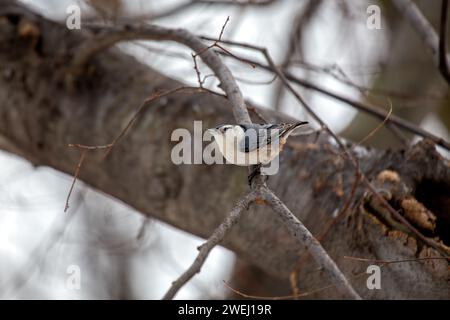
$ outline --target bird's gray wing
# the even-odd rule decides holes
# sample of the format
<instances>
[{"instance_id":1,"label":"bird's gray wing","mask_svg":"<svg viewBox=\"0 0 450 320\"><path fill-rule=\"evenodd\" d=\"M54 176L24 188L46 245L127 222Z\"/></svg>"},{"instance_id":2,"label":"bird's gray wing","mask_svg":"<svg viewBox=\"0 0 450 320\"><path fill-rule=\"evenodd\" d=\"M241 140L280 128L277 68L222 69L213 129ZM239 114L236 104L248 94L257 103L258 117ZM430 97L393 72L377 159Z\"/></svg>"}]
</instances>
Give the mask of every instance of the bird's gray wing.
<instances>
[{"instance_id":1,"label":"bird's gray wing","mask_svg":"<svg viewBox=\"0 0 450 320\"><path fill-rule=\"evenodd\" d=\"M255 124L246 124L244 125L240 125L243 129L245 134L244 139L240 141L239 146L239 151L248 153L266 145L271 143L274 139L278 138L277 130L277 125L271 124L265 124L261 125Z\"/></svg>"}]
</instances>

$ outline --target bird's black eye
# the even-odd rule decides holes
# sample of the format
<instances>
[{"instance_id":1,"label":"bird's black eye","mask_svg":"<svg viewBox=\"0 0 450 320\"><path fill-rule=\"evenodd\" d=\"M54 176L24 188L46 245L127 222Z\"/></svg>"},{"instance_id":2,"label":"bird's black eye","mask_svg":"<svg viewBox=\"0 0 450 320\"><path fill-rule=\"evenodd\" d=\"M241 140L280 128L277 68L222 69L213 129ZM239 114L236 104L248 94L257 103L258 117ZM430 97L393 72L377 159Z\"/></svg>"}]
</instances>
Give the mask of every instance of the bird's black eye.
<instances>
[{"instance_id":1,"label":"bird's black eye","mask_svg":"<svg viewBox=\"0 0 450 320\"><path fill-rule=\"evenodd\" d=\"M217 129L221 131L223 133L225 133L227 130L231 128L231 126L227 126L223 125L224 126L218 126Z\"/></svg>"}]
</instances>

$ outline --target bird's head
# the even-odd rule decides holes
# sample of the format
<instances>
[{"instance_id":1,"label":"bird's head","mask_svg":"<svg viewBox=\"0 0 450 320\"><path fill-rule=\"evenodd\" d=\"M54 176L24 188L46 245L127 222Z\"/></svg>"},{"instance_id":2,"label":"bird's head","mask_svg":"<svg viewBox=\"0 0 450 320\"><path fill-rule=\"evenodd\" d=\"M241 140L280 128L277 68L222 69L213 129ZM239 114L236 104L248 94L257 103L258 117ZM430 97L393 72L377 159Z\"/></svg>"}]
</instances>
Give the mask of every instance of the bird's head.
<instances>
[{"instance_id":1,"label":"bird's head","mask_svg":"<svg viewBox=\"0 0 450 320\"><path fill-rule=\"evenodd\" d=\"M227 136L231 135L235 135L235 128L236 126L228 124L224 124L216 127L216 128L206 130L216 139L220 138L224 138Z\"/></svg>"}]
</instances>

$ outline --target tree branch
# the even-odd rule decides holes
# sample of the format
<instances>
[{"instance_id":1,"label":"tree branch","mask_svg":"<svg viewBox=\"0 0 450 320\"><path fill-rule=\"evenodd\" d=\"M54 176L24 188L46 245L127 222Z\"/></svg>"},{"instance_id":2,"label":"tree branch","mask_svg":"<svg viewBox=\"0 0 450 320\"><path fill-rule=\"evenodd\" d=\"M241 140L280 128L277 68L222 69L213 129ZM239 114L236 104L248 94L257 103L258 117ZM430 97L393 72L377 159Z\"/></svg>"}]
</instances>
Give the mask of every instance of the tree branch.
<instances>
[{"instance_id":1,"label":"tree branch","mask_svg":"<svg viewBox=\"0 0 450 320\"><path fill-rule=\"evenodd\" d=\"M416 31L431 52L434 61L444 79L450 84L450 76L448 68L448 60L450 57L443 46L446 40L443 38L440 39L433 27L415 4L410 0L393 0L393 4L409 23ZM441 15L441 37L445 35L447 9L447 0L443 0ZM444 53L440 51L444 49Z\"/></svg>"},{"instance_id":2,"label":"tree branch","mask_svg":"<svg viewBox=\"0 0 450 320\"><path fill-rule=\"evenodd\" d=\"M154 92L179 87L180 83L159 73L131 57L116 50L104 51L89 63L89 70L71 87L60 78L66 70L60 61L70 61L75 47L86 40L84 32L73 32L57 24L31 14L22 15L17 10L12 14L0 7L5 27L0 35L1 42L21 45L0 47L0 61L5 71L0 78L0 133L37 165L46 165L72 175L79 154L66 146L72 141L85 145L102 145L123 130L124 120L134 115L137 107ZM167 141L175 128L191 128L193 119L202 119L205 126L232 121L229 101L211 94L197 93L191 95L177 94L152 102L141 115L136 123L106 160L98 153L93 153L84 162L78 178L89 185L126 203L139 211L201 237L208 238L225 218L225 212L247 191L244 183L245 171L238 167L197 165L193 166L178 166L169 161L173 143ZM335 143L324 137L316 140L305 137L293 137L283 152L282 170L270 180L271 186L290 208L294 208L298 217L315 234L331 219L334 211L344 199L342 195L349 191L354 178L354 169L340 159ZM242 215L242 222L235 225L224 239L223 245L239 254L243 258L280 277L287 277L305 248L298 240L286 235L285 227L268 206L258 206L254 215ZM410 248L415 239L406 235L408 245L384 231L381 223L373 223L372 213L361 212L351 207L351 218L345 223L337 224L333 233L323 239L324 245L338 259L340 268L354 268L340 258L346 255L385 258L389 256L397 258L410 258L419 253L426 256L436 253L429 247ZM450 172L446 162L439 157L431 143L425 141L403 152L360 149L355 155L372 177L385 168L396 170L411 191L422 181L446 183L450 180ZM354 284L365 297L423 297L432 293L434 297L445 297L448 290L442 273L416 266L412 270L401 272L385 272L386 286L381 292L366 290L365 284ZM18 17L35 25L40 34L38 50L30 45L31 40L18 36ZM300 278L304 287L319 288L323 279L318 273L308 273L308 265L301 270ZM266 110L257 110L271 122L287 121L282 115ZM358 186L355 192L355 201L364 201L362 188ZM327 291L327 297L342 298L336 291ZM412 281L418 284L406 293L404 289ZM355 219L361 222L362 231L353 225Z\"/></svg>"},{"instance_id":3,"label":"tree branch","mask_svg":"<svg viewBox=\"0 0 450 320\"><path fill-rule=\"evenodd\" d=\"M448 0L442 0L441 15L440 25L439 44L439 69L446 80L450 84L450 73L448 64L447 53L447 31L448 9Z\"/></svg>"},{"instance_id":4,"label":"tree branch","mask_svg":"<svg viewBox=\"0 0 450 320\"><path fill-rule=\"evenodd\" d=\"M355 291L347 279L342 273L336 264L329 256L319 242L304 225L286 206L275 194L267 188L261 188L261 194L263 199L267 201L269 205L277 214L294 237L303 244L319 265L325 269L332 279L337 288L343 292L349 294L351 298L359 300L361 299L360 295Z\"/></svg>"},{"instance_id":5,"label":"tree branch","mask_svg":"<svg viewBox=\"0 0 450 320\"><path fill-rule=\"evenodd\" d=\"M239 220L244 210L248 210L250 205L252 204L256 197L255 191L252 191L236 203L236 204L224 220L212 234L207 241L198 248L199 252L196 258L189 268L175 281L174 281L169 289L163 297L164 300L173 299L177 293L195 274L199 273L209 254L215 246L222 242L228 232Z\"/></svg>"},{"instance_id":6,"label":"tree branch","mask_svg":"<svg viewBox=\"0 0 450 320\"><path fill-rule=\"evenodd\" d=\"M444 255L447 254L446 249L443 249L441 245L430 238L426 237L416 228L402 215L389 204L386 200L374 187L364 172L362 172L357 158L352 154L341 140L324 122L291 85L285 75L277 68L268 52L266 48L259 48L267 60L269 64L283 82L287 88L295 97L306 110L336 142L343 153L342 153L350 162L357 171L361 178L361 181L365 184L367 188L390 213L393 216L399 220L404 225L422 241L437 250Z\"/></svg>"},{"instance_id":7,"label":"tree branch","mask_svg":"<svg viewBox=\"0 0 450 320\"><path fill-rule=\"evenodd\" d=\"M118 42L124 40L135 40L139 39L156 40L171 40L184 44L194 50L196 56L200 56L203 60L214 72L221 82L221 86L233 106L233 112L237 123L251 123L251 121L242 95L233 76L227 67L223 64L218 55L207 46L203 44L201 40L192 34L185 30L179 29L170 29L154 26L137 27L128 26L116 28L108 28L101 34L84 45L76 57L73 66L74 70L79 71L93 55ZM193 264L172 286L164 297L167 299L173 297L180 288L184 284L201 268L207 256L207 254L218 242L212 241L212 247L207 246L206 252L201 251ZM323 265L328 273L332 274L334 279L340 279L344 277L335 264L333 262L333 268L328 264ZM263 178L259 177L257 181L252 186L253 190L258 190L262 188L266 188ZM344 286L352 297L360 298L348 282ZM331 260L325 251L321 250L314 253L325 255L321 260L326 261ZM219 240L223 238L227 229L224 229ZM223 27L218 40L220 42L223 31ZM337 269L340 275L335 275Z\"/></svg>"},{"instance_id":8,"label":"tree branch","mask_svg":"<svg viewBox=\"0 0 450 320\"><path fill-rule=\"evenodd\" d=\"M210 49L197 37L188 31L183 29L172 29L151 25L142 26L136 27L127 25L116 27L100 28L101 33L83 44L73 61L72 67L75 72L75 76L78 76L90 58L99 52L121 41L142 40L155 40L159 41L168 40L177 42L185 45L190 48L201 57L204 62L210 67L220 81L220 86L226 94L232 105L233 109L233 113L237 123L251 123L244 99L233 76L227 66L222 62L217 53Z\"/></svg>"}]
</instances>

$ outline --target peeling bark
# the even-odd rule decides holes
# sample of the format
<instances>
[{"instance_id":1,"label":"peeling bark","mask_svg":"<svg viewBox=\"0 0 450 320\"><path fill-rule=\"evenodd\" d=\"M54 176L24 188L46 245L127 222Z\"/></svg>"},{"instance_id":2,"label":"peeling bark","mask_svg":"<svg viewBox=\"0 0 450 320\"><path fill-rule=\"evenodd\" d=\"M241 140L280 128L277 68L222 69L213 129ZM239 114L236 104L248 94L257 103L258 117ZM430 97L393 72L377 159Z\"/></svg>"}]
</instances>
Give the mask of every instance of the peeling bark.
<instances>
[{"instance_id":1,"label":"peeling bark","mask_svg":"<svg viewBox=\"0 0 450 320\"><path fill-rule=\"evenodd\" d=\"M71 175L79 158L78 150L67 148L68 143L103 145L112 141L120 132L142 102L155 91L171 89L182 85L112 48L95 56L75 81L67 81L70 64L78 47L90 35L85 32L73 31L29 12L2 5L0 10L0 122L1 148L25 157L37 165L46 165ZM101 152L89 151L80 173L80 179L100 191L118 199L141 212L202 237L208 237L224 218L238 198L247 192L246 168L229 166L187 165L175 166L170 159L171 148L176 144L170 141L171 132L177 128L193 129L193 120L202 120L204 128L233 121L231 107L225 99L205 93L178 93L153 102L104 161ZM338 220L322 240L323 245L364 298L450 298L450 272L446 260L436 260L391 264L382 268L382 290L367 290L366 275L352 277L366 270L367 264L343 258L347 256L392 260L440 256L437 251L424 245L391 217L358 185L346 215ZM317 236L349 198L355 178L355 169L339 155L341 151L324 136L315 142L313 137L293 137L283 152L279 174L270 177L268 184L305 225ZM423 141L406 150L398 151L367 150L359 147L354 151L362 169L396 210L405 210L405 199L419 204L436 218L434 229L427 228L417 220L410 220L427 236L441 238L449 245L450 223L450 162L440 157L432 143ZM297 266L304 250L290 235L270 209L258 205L250 209L227 237L224 245L268 273L286 280ZM301 267L298 279L301 293L329 285L329 281L309 258ZM332 288L317 293L311 297L341 298L336 289ZM265 117L274 121L282 121L282 116L269 111L260 110ZM382 179L387 169L394 172L398 179ZM442 243L443 251L449 249Z\"/></svg>"}]
</instances>

